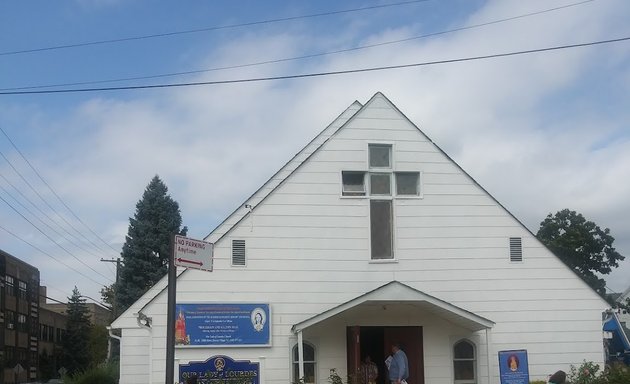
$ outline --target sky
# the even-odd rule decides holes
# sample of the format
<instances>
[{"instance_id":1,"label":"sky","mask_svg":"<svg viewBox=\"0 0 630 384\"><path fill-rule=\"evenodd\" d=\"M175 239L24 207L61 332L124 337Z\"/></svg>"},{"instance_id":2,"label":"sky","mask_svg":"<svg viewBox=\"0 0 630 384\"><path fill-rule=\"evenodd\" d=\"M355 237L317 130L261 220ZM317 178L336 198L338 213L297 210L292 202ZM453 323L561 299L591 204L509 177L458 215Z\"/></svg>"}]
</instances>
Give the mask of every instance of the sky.
<instances>
[{"instance_id":1,"label":"sky","mask_svg":"<svg viewBox=\"0 0 630 384\"><path fill-rule=\"evenodd\" d=\"M190 238L203 238L355 100L363 103L380 90L416 125L535 234L545 216L568 207L612 232L617 250L629 258L605 278L611 291L622 292L630 283L630 41L497 58L378 71L280 80L166 88L43 94L7 94L15 91L110 87L219 81L341 71L466 58L630 37L630 2L623 0L541 0L311 1L219 1L157 2L145 0L70 0L59 2L41 1L0 2L0 129L0 249L38 267L49 297L65 302L75 285L83 295L100 300L100 288L115 280L114 264L99 260L118 258L135 206L153 175L160 176L179 205Z\"/></svg>"}]
</instances>

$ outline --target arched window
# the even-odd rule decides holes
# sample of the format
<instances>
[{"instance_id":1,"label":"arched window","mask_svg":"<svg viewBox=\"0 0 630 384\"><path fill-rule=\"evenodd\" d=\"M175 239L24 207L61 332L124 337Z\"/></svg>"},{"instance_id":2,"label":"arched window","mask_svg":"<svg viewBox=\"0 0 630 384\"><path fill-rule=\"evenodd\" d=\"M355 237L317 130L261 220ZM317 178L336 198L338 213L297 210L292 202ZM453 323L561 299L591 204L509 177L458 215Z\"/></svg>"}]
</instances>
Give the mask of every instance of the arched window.
<instances>
[{"instance_id":1,"label":"arched window","mask_svg":"<svg viewBox=\"0 0 630 384\"><path fill-rule=\"evenodd\" d=\"M454 344L453 351L454 382L457 384L477 384L476 360L475 345L471 342L465 339L459 341Z\"/></svg>"},{"instance_id":2,"label":"arched window","mask_svg":"<svg viewBox=\"0 0 630 384\"><path fill-rule=\"evenodd\" d=\"M304 378L304 383L315 383L316 362L315 357L315 348L310 344L304 342L303 345ZM296 344L293 348L292 354L293 378L293 382L299 382L300 377L299 374L299 358L298 345Z\"/></svg>"}]
</instances>

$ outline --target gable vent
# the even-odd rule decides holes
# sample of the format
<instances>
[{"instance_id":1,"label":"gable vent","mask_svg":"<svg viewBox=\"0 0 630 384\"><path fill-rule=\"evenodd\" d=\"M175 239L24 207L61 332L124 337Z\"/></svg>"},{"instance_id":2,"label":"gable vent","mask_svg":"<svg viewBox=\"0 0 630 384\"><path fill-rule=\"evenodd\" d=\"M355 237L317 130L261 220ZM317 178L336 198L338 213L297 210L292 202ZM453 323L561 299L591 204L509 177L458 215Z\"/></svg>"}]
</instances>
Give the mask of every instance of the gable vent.
<instances>
[{"instance_id":1,"label":"gable vent","mask_svg":"<svg viewBox=\"0 0 630 384\"><path fill-rule=\"evenodd\" d=\"M232 240L232 265L244 266L246 261L245 244L245 240Z\"/></svg>"},{"instance_id":2,"label":"gable vent","mask_svg":"<svg viewBox=\"0 0 630 384\"><path fill-rule=\"evenodd\" d=\"M518 262L523 260L522 247L522 242L520 237L513 237L509 239L510 247L510 261L513 262Z\"/></svg>"}]
</instances>

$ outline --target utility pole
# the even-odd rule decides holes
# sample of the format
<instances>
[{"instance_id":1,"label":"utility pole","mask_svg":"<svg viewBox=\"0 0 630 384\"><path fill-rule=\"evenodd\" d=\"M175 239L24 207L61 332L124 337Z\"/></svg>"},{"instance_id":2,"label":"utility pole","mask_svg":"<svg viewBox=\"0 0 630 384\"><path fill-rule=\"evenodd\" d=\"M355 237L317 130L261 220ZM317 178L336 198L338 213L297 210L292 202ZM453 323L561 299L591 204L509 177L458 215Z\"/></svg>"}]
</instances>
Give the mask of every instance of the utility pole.
<instances>
[{"instance_id":1,"label":"utility pole","mask_svg":"<svg viewBox=\"0 0 630 384\"><path fill-rule=\"evenodd\" d=\"M117 309L117 301L116 292L118 287L119 279L119 275L121 259L119 257L115 259L105 259L101 258L100 261L103 262L115 262L116 264L116 272L115 283L113 292L114 294L112 306L112 314L114 319L118 316Z\"/></svg>"},{"instance_id":2,"label":"utility pole","mask_svg":"<svg viewBox=\"0 0 630 384\"><path fill-rule=\"evenodd\" d=\"M112 312L113 319L116 319L118 314L117 292L119 281L119 275L121 260L119 257L115 259L105 259L101 258L100 261L103 262L116 262L116 274L114 287L113 291L114 297L113 295ZM108 337L108 353L107 360L109 361L112 356L112 337ZM110 336L112 331L110 328Z\"/></svg>"}]
</instances>

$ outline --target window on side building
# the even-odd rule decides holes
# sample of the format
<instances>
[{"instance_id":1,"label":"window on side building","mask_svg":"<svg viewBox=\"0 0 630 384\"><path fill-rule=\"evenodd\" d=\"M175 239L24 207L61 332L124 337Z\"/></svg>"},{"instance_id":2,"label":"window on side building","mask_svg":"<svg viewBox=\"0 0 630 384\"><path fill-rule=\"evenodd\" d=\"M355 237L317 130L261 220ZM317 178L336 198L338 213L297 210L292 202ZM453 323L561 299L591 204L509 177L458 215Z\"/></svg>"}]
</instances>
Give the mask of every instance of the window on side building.
<instances>
[{"instance_id":1,"label":"window on side building","mask_svg":"<svg viewBox=\"0 0 630 384\"><path fill-rule=\"evenodd\" d=\"M11 296L15 296L15 282L14 277L10 276L11 275L6 275L5 278L5 290L6 294Z\"/></svg>"},{"instance_id":2,"label":"window on side building","mask_svg":"<svg viewBox=\"0 0 630 384\"><path fill-rule=\"evenodd\" d=\"M27 283L24 281L18 280L18 296L22 299L26 300L27 298Z\"/></svg>"},{"instance_id":3,"label":"window on side building","mask_svg":"<svg viewBox=\"0 0 630 384\"><path fill-rule=\"evenodd\" d=\"M18 313L17 316L17 329L22 332L27 332L28 330L27 320L27 316L24 314Z\"/></svg>"}]
</instances>

